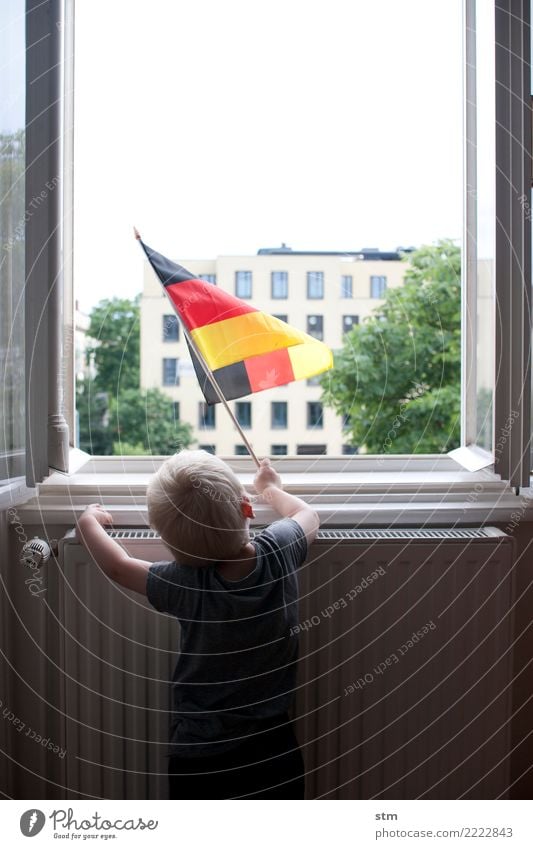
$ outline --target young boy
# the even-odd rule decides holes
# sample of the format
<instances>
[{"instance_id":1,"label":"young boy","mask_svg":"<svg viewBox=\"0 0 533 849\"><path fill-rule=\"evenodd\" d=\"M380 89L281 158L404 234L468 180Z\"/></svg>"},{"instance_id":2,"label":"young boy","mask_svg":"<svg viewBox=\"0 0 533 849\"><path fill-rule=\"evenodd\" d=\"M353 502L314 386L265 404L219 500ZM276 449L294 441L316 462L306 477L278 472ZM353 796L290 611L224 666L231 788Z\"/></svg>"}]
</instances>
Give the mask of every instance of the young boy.
<instances>
[{"instance_id":1,"label":"young boy","mask_svg":"<svg viewBox=\"0 0 533 849\"><path fill-rule=\"evenodd\" d=\"M305 502L283 491L280 477L265 458L253 482L258 495L282 517L250 540L248 529L254 508L236 476L223 461L203 451L182 451L165 461L147 488L149 524L158 531L174 559L153 564L130 557L102 528L113 519L100 505L90 505L78 520L78 535L105 574L125 587L146 595L156 610L176 616L181 626L180 653L172 680L173 711L170 726L169 776L170 798L191 799L223 799L232 798L293 799L304 798L304 765L288 712L295 686L297 653L298 593L296 569L303 563L320 524L317 514Z\"/></svg>"}]
</instances>

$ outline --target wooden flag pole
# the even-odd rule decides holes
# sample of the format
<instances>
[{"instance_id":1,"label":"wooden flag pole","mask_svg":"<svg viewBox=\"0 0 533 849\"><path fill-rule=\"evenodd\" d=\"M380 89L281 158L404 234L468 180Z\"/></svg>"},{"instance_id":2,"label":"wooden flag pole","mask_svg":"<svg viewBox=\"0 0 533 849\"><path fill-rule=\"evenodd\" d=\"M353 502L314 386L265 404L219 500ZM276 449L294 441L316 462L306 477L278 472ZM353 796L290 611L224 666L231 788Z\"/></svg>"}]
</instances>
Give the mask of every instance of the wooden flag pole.
<instances>
[{"instance_id":1,"label":"wooden flag pole","mask_svg":"<svg viewBox=\"0 0 533 849\"><path fill-rule=\"evenodd\" d=\"M185 336L189 344L194 351L200 362L212 387L220 401L224 406L240 435L253 460L259 469L260 463L252 447L243 430L230 407L203 355L193 340L187 328L181 319L181 325ZM141 237L137 229L134 226L134 235L137 240L141 242Z\"/></svg>"}]
</instances>

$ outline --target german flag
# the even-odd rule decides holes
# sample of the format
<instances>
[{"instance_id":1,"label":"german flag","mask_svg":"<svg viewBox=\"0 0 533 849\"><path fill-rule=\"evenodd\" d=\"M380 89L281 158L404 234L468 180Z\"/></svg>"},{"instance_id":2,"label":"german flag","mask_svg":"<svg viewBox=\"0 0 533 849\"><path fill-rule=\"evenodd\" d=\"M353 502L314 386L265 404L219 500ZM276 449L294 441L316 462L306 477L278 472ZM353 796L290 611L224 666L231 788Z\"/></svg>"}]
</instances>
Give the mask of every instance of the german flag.
<instances>
[{"instance_id":1,"label":"german flag","mask_svg":"<svg viewBox=\"0 0 533 849\"><path fill-rule=\"evenodd\" d=\"M194 349L198 348L226 400L235 399L263 390L320 374L333 366L332 352L326 345L282 321L259 310L211 284L196 277L184 268L148 247L138 237L147 257L190 338L186 336L195 370L207 404L215 404L219 400Z\"/></svg>"}]
</instances>

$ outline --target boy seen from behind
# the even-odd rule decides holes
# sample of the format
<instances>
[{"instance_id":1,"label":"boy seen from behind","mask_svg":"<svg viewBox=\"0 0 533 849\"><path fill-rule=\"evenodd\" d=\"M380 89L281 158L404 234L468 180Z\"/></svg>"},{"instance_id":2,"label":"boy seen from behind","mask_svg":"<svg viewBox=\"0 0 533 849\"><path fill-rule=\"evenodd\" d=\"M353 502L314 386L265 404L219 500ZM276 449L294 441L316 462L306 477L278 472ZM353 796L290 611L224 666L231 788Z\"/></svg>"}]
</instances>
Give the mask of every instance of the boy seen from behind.
<instances>
[{"instance_id":1,"label":"boy seen from behind","mask_svg":"<svg viewBox=\"0 0 533 849\"><path fill-rule=\"evenodd\" d=\"M165 461L147 488L149 524L160 534L173 559L153 564L130 557L101 527L112 522L112 516L98 505L90 505L78 520L78 536L102 570L117 583L145 595L157 610L177 618L181 626L180 652L171 683L172 695L169 756L169 798L190 799L293 799L304 798L304 765L288 712L295 688L298 639L294 632L298 621L298 586L296 570L303 563L320 524L316 512L302 500L283 491L281 479L267 460L263 460L253 482L257 493L281 518L249 540L249 520L254 516L251 501L235 474L222 460L204 451L182 451Z\"/></svg>"}]
</instances>

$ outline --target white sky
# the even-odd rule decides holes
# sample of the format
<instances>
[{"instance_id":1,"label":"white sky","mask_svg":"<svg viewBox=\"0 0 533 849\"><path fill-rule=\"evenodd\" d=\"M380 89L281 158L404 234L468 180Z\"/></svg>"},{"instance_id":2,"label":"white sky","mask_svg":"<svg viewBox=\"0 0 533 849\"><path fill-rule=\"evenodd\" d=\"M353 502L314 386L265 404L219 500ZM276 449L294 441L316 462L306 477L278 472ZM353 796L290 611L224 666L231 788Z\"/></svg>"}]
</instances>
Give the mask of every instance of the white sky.
<instances>
[{"instance_id":1,"label":"white sky","mask_svg":"<svg viewBox=\"0 0 533 849\"><path fill-rule=\"evenodd\" d=\"M283 241L295 249L355 250L366 246L387 249L460 237L462 195L461 0L224 0L76 0L75 268L78 300L85 311L103 297L132 296L142 288L142 257L131 231L135 223L148 245L178 260L210 258L220 254L255 254L258 248L278 246Z\"/></svg>"}]
</instances>

